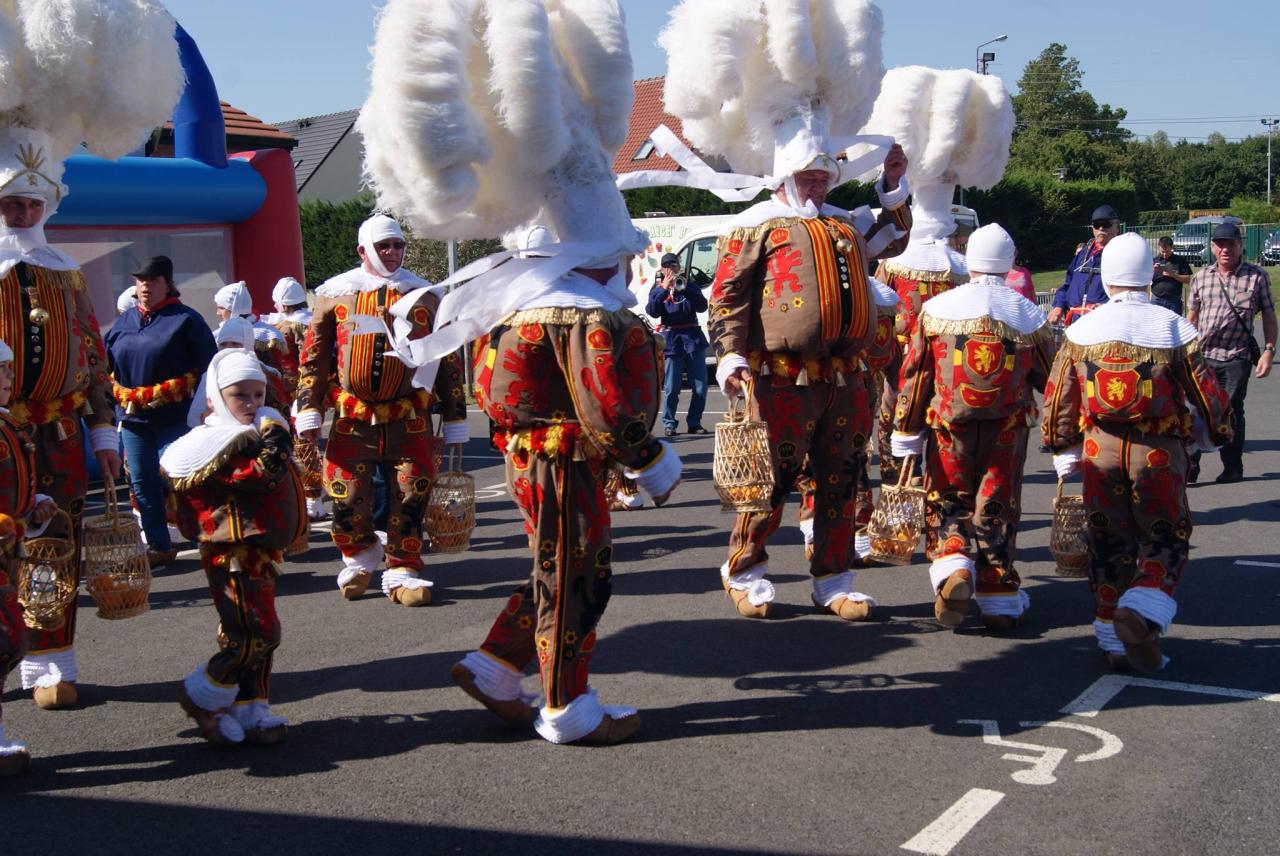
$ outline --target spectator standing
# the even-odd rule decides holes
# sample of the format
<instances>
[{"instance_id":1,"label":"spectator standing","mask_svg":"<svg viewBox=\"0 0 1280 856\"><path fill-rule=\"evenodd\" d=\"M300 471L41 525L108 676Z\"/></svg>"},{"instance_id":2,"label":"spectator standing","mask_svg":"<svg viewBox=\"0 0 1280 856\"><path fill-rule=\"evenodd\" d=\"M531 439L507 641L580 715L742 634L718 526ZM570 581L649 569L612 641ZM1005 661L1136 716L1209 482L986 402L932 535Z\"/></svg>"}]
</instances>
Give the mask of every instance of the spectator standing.
<instances>
[{"instance_id":1,"label":"spectator standing","mask_svg":"<svg viewBox=\"0 0 1280 856\"><path fill-rule=\"evenodd\" d=\"M1175 254L1172 237L1164 236L1158 240L1158 253L1154 263L1152 287L1152 303L1166 308L1178 314L1183 314L1183 287L1191 281L1192 269L1185 259Z\"/></svg>"},{"instance_id":2,"label":"spectator standing","mask_svg":"<svg viewBox=\"0 0 1280 856\"><path fill-rule=\"evenodd\" d=\"M1006 285L1033 303L1037 303L1037 298L1033 278L1029 269L1018 263L1019 259L1015 256L1015 262L1005 278Z\"/></svg>"},{"instance_id":3,"label":"spectator standing","mask_svg":"<svg viewBox=\"0 0 1280 856\"><path fill-rule=\"evenodd\" d=\"M646 312L661 322L660 331L665 338L664 406L662 415L666 436L671 437L677 433L677 410L684 372L688 372L692 393L686 423L689 434L709 434L701 423L707 392L706 352L708 341L698 322L698 313L707 311L707 299L700 289L681 275L679 259L673 252L662 257L659 275L649 294Z\"/></svg>"},{"instance_id":4,"label":"spectator standing","mask_svg":"<svg viewBox=\"0 0 1280 856\"><path fill-rule=\"evenodd\" d=\"M1230 398L1235 422L1233 439L1220 449L1223 471L1215 480L1223 485L1243 480L1243 455L1245 436L1245 400L1252 363L1257 366L1252 373L1259 379L1267 377L1271 370L1277 335L1277 325L1269 278L1261 268L1242 260L1242 235L1232 222L1216 226L1211 239L1214 264L1201 270L1191 280L1188 320L1199 329L1204 357ZM1253 332L1255 314L1261 314L1264 343L1254 358L1252 354L1257 345ZM1199 476L1199 458L1197 454L1191 462L1188 480L1193 482Z\"/></svg>"},{"instance_id":5,"label":"spectator standing","mask_svg":"<svg viewBox=\"0 0 1280 856\"><path fill-rule=\"evenodd\" d=\"M133 274L138 305L122 314L104 337L115 385L117 410L130 483L148 546L148 562L155 568L172 562L176 556L166 522L165 491L159 472L159 459L165 448L188 431L187 416L199 380L217 349L212 333L198 311L184 305L173 282L173 265L169 257L157 256L149 259Z\"/></svg>"},{"instance_id":6,"label":"spectator standing","mask_svg":"<svg viewBox=\"0 0 1280 856\"><path fill-rule=\"evenodd\" d=\"M1077 251L1068 268L1063 282L1056 291L1048 318L1050 324L1069 324L1096 306L1107 302L1108 298L1100 278L1100 259L1104 246L1120 233L1119 215L1111 205L1103 204L1094 210L1091 219L1092 240L1082 245Z\"/></svg>"}]
</instances>

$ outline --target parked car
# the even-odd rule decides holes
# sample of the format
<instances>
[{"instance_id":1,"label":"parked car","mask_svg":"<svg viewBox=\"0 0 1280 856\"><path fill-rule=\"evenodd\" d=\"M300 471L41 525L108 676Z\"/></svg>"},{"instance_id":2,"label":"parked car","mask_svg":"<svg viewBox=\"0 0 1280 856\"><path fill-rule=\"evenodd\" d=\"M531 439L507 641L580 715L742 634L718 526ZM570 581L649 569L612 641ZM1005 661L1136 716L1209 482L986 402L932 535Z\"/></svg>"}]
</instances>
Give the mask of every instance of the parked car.
<instances>
[{"instance_id":1,"label":"parked car","mask_svg":"<svg viewBox=\"0 0 1280 856\"><path fill-rule=\"evenodd\" d=\"M1261 253L1262 262L1267 265L1275 265L1280 264L1280 229L1276 229L1269 234L1264 241Z\"/></svg>"},{"instance_id":2,"label":"parked car","mask_svg":"<svg viewBox=\"0 0 1280 856\"><path fill-rule=\"evenodd\" d=\"M1239 217L1231 216L1205 215L1192 218L1178 228L1173 236L1175 253L1191 264L1206 265L1213 261L1210 247L1210 235L1216 226L1223 223L1233 223L1238 227L1243 227L1243 222Z\"/></svg>"}]
</instances>

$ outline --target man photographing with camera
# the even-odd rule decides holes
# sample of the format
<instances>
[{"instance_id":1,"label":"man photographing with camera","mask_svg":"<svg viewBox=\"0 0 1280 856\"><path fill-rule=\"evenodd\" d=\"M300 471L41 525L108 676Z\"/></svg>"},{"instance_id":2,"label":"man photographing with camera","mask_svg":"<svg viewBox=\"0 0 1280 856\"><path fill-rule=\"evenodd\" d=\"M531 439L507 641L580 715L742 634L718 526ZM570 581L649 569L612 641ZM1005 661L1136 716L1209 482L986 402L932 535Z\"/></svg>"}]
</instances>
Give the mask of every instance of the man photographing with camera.
<instances>
[{"instance_id":1,"label":"man photographing with camera","mask_svg":"<svg viewBox=\"0 0 1280 856\"><path fill-rule=\"evenodd\" d=\"M1119 215L1111 205L1103 204L1094 210L1091 219L1092 239L1080 247L1069 265L1063 283L1054 294L1053 306L1048 315L1048 323L1068 325L1093 308L1108 301L1100 276L1100 258L1105 245L1120 233Z\"/></svg>"},{"instance_id":2,"label":"man photographing with camera","mask_svg":"<svg viewBox=\"0 0 1280 856\"><path fill-rule=\"evenodd\" d=\"M707 311L707 298L696 285L691 284L681 273L679 258L673 253L666 253L661 260L661 266L650 292L646 308L647 314L660 321L659 331L665 336L664 365L664 401L662 417L667 438L677 434L677 411L683 376L687 370L692 390L692 396L686 420L689 434L708 434L701 424L707 391L706 353L708 342L698 321L698 313Z\"/></svg>"}]
</instances>

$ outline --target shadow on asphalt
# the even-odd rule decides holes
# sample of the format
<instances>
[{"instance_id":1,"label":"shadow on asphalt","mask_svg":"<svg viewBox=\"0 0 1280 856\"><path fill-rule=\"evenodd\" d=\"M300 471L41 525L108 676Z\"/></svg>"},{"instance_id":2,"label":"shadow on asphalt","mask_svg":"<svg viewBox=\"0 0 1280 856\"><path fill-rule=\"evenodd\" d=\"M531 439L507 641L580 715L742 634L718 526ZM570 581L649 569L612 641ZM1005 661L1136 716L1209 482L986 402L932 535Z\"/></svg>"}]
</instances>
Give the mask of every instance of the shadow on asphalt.
<instances>
[{"instance_id":1,"label":"shadow on asphalt","mask_svg":"<svg viewBox=\"0 0 1280 856\"><path fill-rule=\"evenodd\" d=\"M529 834L452 826L251 811L212 809L195 806L57 796L13 796L12 808L30 818L58 817L73 818L79 830L61 829L55 837L61 845L82 841L85 849L101 854L163 853L170 854L246 852L308 853L313 855L358 853L362 856L414 853L554 853L560 856L593 856L604 852L626 856L669 856L712 853L745 854L761 851L669 845L660 842ZM341 812L341 798L335 794L331 811ZM660 835L658 823L654 823L655 836Z\"/></svg>"}]
</instances>

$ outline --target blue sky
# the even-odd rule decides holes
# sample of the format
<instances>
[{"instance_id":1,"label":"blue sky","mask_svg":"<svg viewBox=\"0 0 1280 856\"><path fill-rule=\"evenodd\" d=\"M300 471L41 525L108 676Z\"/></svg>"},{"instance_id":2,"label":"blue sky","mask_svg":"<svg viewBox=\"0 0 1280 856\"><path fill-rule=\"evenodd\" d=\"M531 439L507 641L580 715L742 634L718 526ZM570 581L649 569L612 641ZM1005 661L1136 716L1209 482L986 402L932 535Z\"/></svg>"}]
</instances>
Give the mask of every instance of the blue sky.
<instances>
[{"instance_id":1,"label":"blue sky","mask_svg":"<svg viewBox=\"0 0 1280 856\"><path fill-rule=\"evenodd\" d=\"M1128 109L1132 131L1143 136L1162 128L1174 139L1202 140L1216 130L1231 139L1262 133L1261 116L1280 116L1280 8L1273 0L1124 2L1077 4L1039 0L995 0L960 3L947 0L879 0L885 19L885 66L914 65L973 68L977 44L1004 33L1009 40L985 48L998 54L990 69L1013 88L1025 64L1053 41L1063 42L1085 71L1084 85L1101 101ZM375 10L383 3L365 0L166 0L166 5L199 43L224 99L260 118L276 121L353 109L363 102ZM674 0L624 0L637 78L663 74L666 56L654 43Z\"/></svg>"}]
</instances>

